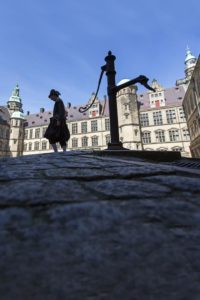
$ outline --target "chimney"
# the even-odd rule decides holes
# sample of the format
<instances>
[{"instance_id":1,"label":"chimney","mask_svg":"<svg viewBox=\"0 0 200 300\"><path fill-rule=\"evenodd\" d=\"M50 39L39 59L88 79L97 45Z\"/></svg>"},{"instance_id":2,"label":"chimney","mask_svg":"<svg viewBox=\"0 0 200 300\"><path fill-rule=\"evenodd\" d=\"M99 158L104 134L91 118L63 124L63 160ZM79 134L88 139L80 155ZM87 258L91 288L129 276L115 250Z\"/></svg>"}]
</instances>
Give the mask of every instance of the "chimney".
<instances>
[{"instance_id":1,"label":"chimney","mask_svg":"<svg viewBox=\"0 0 200 300\"><path fill-rule=\"evenodd\" d=\"M45 109L44 108L40 108L40 113L44 113Z\"/></svg>"},{"instance_id":2,"label":"chimney","mask_svg":"<svg viewBox=\"0 0 200 300\"><path fill-rule=\"evenodd\" d=\"M31 114L30 113L30 111L27 111L27 115Z\"/></svg>"}]
</instances>

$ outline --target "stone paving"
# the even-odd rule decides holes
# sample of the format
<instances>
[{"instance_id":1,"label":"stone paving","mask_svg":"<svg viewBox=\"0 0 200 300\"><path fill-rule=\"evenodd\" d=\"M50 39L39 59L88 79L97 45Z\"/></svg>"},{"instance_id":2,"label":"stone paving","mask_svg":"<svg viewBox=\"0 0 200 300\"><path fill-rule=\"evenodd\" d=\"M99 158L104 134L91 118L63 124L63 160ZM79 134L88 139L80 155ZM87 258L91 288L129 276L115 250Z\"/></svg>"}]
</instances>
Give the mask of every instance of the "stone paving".
<instances>
[{"instance_id":1,"label":"stone paving","mask_svg":"<svg viewBox=\"0 0 200 300\"><path fill-rule=\"evenodd\" d=\"M200 300L200 171L159 163L155 163L132 157L100 157L91 152L67 152L0 159L0 300L140 300Z\"/></svg>"}]
</instances>

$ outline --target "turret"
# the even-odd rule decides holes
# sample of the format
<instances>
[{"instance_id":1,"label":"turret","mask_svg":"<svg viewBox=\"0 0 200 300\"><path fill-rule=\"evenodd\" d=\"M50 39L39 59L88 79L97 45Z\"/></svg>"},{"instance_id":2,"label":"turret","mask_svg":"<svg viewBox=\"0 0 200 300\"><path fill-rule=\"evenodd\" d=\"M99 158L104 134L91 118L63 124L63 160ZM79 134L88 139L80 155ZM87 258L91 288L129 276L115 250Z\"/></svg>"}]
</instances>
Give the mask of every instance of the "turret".
<instances>
[{"instance_id":1,"label":"turret","mask_svg":"<svg viewBox=\"0 0 200 300\"><path fill-rule=\"evenodd\" d=\"M22 102L21 102L19 85L17 84L15 88L13 90L11 96L8 101L7 103L7 107L10 113L11 116L14 111L18 111L23 112L22 107Z\"/></svg>"},{"instance_id":2,"label":"turret","mask_svg":"<svg viewBox=\"0 0 200 300\"><path fill-rule=\"evenodd\" d=\"M14 157L19 156L23 154L23 149L24 129L24 119L21 99L19 93L19 87L20 86L16 85L8 102L7 102L9 113L10 111L10 139L9 144L11 155L12 156Z\"/></svg>"},{"instance_id":3,"label":"turret","mask_svg":"<svg viewBox=\"0 0 200 300\"><path fill-rule=\"evenodd\" d=\"M192 54L188 46L186 50L185 66L185 75L187 80L190 80L192 75L192 73L196 64L197 59Z\"/></svg>"},{"instance_id":4,"label":"turret","mask_svg":"<svg viewBox=\"0 0 200 300\"><path fill-rule=\"evenodd\" d=\"M137 97L137 86L133 85L130 86L122 89L117 93L118 123L119 121L119 131L120 139L123 144L123 147L133 150L141 150L141 139L140 135L139 116ZM120 85L129 81L128 79L123 79L117 84Z\"/></svg>"}]
</instances>

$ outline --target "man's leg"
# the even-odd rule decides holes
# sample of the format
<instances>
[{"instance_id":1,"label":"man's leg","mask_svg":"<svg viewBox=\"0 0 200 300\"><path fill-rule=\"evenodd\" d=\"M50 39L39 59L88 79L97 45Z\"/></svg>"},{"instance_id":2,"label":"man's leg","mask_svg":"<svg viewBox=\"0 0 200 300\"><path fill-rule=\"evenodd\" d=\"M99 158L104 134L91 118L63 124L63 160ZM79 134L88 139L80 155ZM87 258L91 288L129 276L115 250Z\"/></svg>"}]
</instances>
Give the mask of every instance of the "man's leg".
<instances>
[{"instance_id":1,"label":"man's leg","mask_svg":"<svg viewBox=\"0 0 200 300\"><path fill-rule=\"evenodd\" d=\"M66 152L66 142L64 141L60 141L60 144L63 150L63 152Z\"/></svg>"},{"instance_id":2,"label":"man's leg","mask_svg":"<svg viewBox=\"0 0 200 300\"><path fill-rule=\"evenodd\" d=\"M58 152L56 143L52 144L51 143L52 149L53 147L54 152Z\"/></svg>"}]
</instances>

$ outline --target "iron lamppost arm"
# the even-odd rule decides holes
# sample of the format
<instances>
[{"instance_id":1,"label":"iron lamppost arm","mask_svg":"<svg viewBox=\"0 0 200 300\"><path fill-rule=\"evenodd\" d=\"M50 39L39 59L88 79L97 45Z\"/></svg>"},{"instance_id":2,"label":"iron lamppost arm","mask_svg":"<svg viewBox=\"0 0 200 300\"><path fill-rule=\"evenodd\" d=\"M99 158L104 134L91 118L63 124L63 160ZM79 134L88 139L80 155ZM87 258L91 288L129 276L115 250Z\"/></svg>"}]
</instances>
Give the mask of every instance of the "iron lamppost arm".
<instances>
[{"instance_id":1,"label":"iron lamppost arm","mask_svg":"<svg viewBox=\"0 0 200 300\"><path fill-rule=\"evenodd\" d=\"M148 83L147 83L149 79L145 76L143 75L141 75L137 77L136 78L129 81L120 85L113 87L113 88L116 93L120 90L134 84L139 83L148 89L154 92L156 91L155 89L148 85Z\"/></svg>"}]
</instances>

